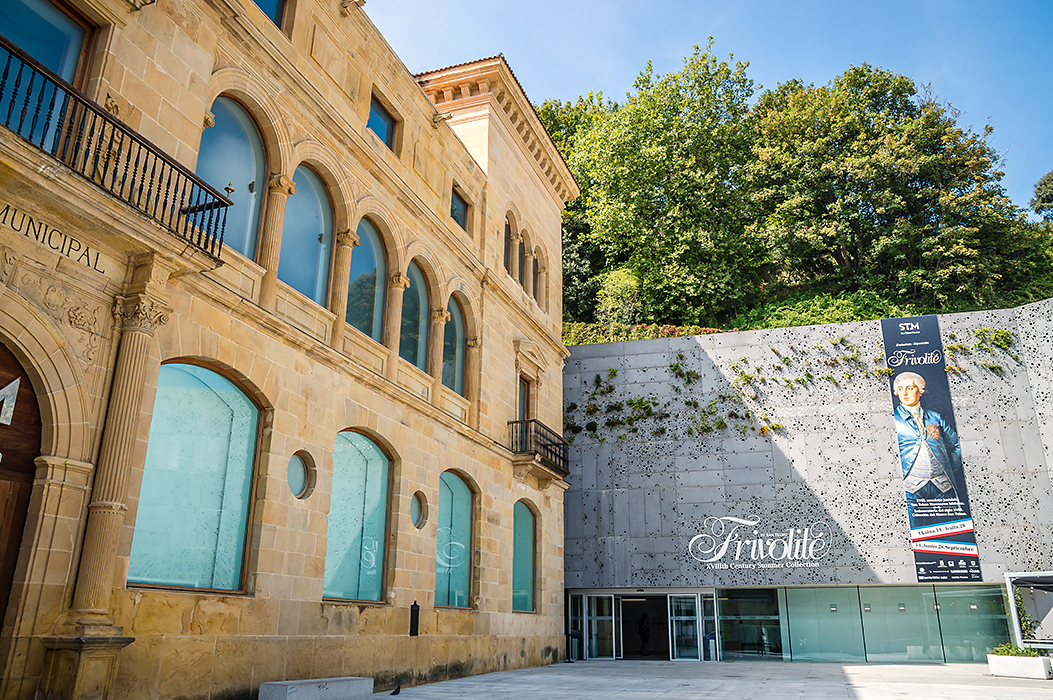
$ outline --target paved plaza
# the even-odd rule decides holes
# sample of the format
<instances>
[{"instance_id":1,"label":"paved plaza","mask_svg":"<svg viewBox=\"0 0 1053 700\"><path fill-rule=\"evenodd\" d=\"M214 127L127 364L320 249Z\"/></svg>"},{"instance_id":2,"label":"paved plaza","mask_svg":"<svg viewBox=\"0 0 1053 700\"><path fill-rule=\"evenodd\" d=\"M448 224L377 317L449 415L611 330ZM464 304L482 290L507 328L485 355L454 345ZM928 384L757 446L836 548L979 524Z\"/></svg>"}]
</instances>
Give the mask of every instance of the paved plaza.
<instances>
[{"instance_id":1,"label":"paved plaza","mask_svg":"<svg viewBox=\"0 0 1053 700\"><path fill-rule=\"evenodd\" d=\"M944 665L750 662L702 663L655 661L590 661L495 673L403 689L400 697L409 700L446 700L476 698L491 700L628 700L652 698L671 700L707 699L740 700L767 698L782 700L881 700L892 698L919 700L1053 700L1053 681L990 677L986 664L962 664Z\"/></svg>"}]
</instances>

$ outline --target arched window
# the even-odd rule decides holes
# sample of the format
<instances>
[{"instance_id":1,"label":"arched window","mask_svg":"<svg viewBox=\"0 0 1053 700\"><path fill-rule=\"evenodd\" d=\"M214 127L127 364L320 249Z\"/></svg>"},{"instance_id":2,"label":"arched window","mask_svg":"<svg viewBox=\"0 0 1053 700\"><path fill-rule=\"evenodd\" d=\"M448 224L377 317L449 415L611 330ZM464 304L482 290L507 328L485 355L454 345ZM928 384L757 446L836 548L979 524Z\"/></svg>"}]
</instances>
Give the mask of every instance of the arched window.
<instances>
[{"instance_id":1,"label":"arched window","mask_svg":"<svg viewBox=\"0 0 1053 700\"><path fill-rule=\"evenodd\" d=\"M328 523L323 596L333 598L377 601L382 600L390 460L377 444L364 435L353 432L337 433L333 457L333 485Z\"/></svg>"},{"instance_id":2,"label":"arched window","mask_svg":"<svg viewBox=\"0 0 1053 700\"><path fill-rule=\"evenodd\" d=\"M430 302L426 280L420 268L415 262L411 262L407 271L410 285L405 291L403 298L399 352L400 357L421 369L425 369L427 358L428 332Z\"/></svg>"},{"instance_id":3,"label":"arched window","mask_svg":"<svg viewBox=\"0 0 1053 700\"><path fill-rule=\"evenodd\" d=\"M535 250L534 256L532 262L532 293L536 303L539 299L539 266L540 250Z\"/></svg>"},{"instance_id":4,"label":"arched window","mask_svg":"<svg viewBox=\"0 0 1053 700\"><path fill-rule=\"evenodd\" d=\"M534 612L535 566L535 517L531 510L523 501L515 503L513 510L513 555L512 578L512 611Z\"/></svg>"},{"instance_id":5,"label":"arched window","mask_svg":"<svg viewBox=\"0 0 1053 700\"><path fill-rule=\"evenodd\" d=\"M518 264L517 279L522 287L526 279L525 274L525 265L526 239L524 235L519 242L515 243L516 248L518 251L517 260L518 258Z\"/></svg>"},{"instance_id":6,"label":"arched window","mask_svg":"<svg viewBox=\"0 0 1053 700\"><path fill-rule=\"evenodd\" d=\"M259 421L259 409L237 386L219 374L193 364L164 364L160 370L129 563L128 582L208 589L239 590L242 585L242 572Z\"/></svg>"},{"instance_id":7,"label":"arched window","mask_svg":"<svg viewBox=\"0 0 1053 700\"><path fill-rule=\"evenodd\" d=\"M512 274L511 260L512 242L512 232L510 220L506 218L504 238L504 267L509 274Z\"/></svg>"},{"instance_id":8,"label":"arched window","mask_svg":"<svg viewBox=\"0 0 1053 700\"><path fill-rule=\"evenodd\" d=\"M380 235L373 223L367 219L362 219L357 230L359 242L352 255L346 317L348 323L381 343L387 272L384 248Z\"/></svg>"},{"instance_id":9,"label":"arched window","mask_svg":"<svg viewBox=\"0 0 1053 700\"><path fill-rule=\"evenodd\" d=\"M297 193L289 197L286 207L283 228L280 259L277 277L318 304L326 305L333 237L333 216L332 207L326 188L320 177L308 167L301 165L295 170L293 179Z\"/></svg>"},{"instance_id":10,"label":"arched window","mask_svg":"<svg viewBox=\"0 0 1053 700\"><path fill-rule=\"evenodd\" d=\"M472 512L472 493L465 481L452 472L444 472L440 478L440 489L437 512L438 533L436 559L435 604L441 606L468 607L470 603Z\"/></svg>"},{"instance_id":11,"label":"arched window","mask_svg":"<svg viewBox=\"0 0 1053 700\"><path fill-rule=\"evenodd\" d=\"M464 377L466 346L466 339L464 315L460 305L452 295L446 308L451 318L445 323L443 349L442 378L442 384L464 397Z\"/></svg>"},{"instance_id":12,"label":"arched window","mask_svg":"<svg viewBox=\"0 0 1053 700\"><path fill-rule=\"evenodd\" d=\"M233 205L227 209L224 233L224 243L250 259L254 259L261 207L266 188L266 164L262 140L252 119L242 107L228 97L218 97L213 104L211 110L215 118L215 125L202 132L196 174L222 193L229 183L234 189L230 196Z\"/></svg>"}]
</instances>

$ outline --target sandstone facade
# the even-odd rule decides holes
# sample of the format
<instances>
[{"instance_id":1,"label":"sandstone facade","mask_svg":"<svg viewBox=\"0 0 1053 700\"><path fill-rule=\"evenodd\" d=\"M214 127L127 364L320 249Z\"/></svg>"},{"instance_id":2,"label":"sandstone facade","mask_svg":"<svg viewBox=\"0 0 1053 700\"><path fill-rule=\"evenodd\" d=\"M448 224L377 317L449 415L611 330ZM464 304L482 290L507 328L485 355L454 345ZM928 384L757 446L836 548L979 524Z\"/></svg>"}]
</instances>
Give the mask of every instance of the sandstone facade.
<instances>
[{"instance_id":1,"label":"sandstone facade","mask_svg":"<svg viewBox=\"0 0 1053 700\"><path fill-rule=\"evenodd\" d=\"M71 0L66 10L88 29L73 82L82 92L192 174L218 97L233 100L249 114L262 136L266 173L255 257L227 248L211 256L159 224L124 191L104 191L108 172L87 174L0 126L0 341L28 380L39 409L40 440L0 638L0 697L250 698L262 681L356 675L374 677L378 688L557 661L563 658L563 472L510 438L509 422L521 417L559 428L562 422L560 212L578 188L504 59L496 57L412 77L355 1L288 1L278 24L250 0ZM242 576L235 591L128 583L129 560L136 529L155 515L139 507L161 366L173 362L201 366L229 380L259 408L260 429L253 458ZM364 434L386 454L390 468L381 601L337 600L323 595L336 437L342 430ZM320 177L332 207L334 241L323 305L285 284L278 271L285 205L297 195L288 184L302 165ZM464 606L435 605L439 476L453 470L472 492L470 601ZM386 263L383 335L377 340L345 322L348 278L362 219L378 230ZM401 305L411 262L427 282L428 359L414 365L399 356ZM525 502L535 517L533 612L512 611L513 507ZM444 326L451 297L464 312L464 385L460 394L442 382ZM307 494L297 498L286 481L292 455L302 455L309 469ZM389 144L367 124L376 101L396 120ZM450 216L453 195L468 205L463 224ZM419 605L419 636L409 636L414 605ZM424 507L421 521L411 520L415 493Z\"/></svg>"}]
</instances>

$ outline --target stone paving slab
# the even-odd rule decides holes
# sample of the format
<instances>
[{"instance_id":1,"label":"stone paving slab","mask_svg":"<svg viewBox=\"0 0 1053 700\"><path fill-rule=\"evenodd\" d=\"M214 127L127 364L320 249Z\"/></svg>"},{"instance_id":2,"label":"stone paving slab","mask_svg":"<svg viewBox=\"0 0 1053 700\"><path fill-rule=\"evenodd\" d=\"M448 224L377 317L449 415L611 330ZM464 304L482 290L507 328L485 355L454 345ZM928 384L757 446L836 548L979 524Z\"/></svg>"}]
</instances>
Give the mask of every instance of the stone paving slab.
<instances>
[{"instance_id":1,"label":"stone paving slab","mask_svg":"<svg viewBox=\"0 0 1053 700\"><path fill-rule=\"evenodd\" d=\"M903 698L913 700L1053 700L1053 681L1001 678L987 675L987 664L878 664L749 662L705 663L654 661L589 661L494 673L403 689L400 697L409 700L446 700L476 698L491 700L629 700L657 698L664 700L800 700L882 700Z\"/></svg>"}]
</instances>

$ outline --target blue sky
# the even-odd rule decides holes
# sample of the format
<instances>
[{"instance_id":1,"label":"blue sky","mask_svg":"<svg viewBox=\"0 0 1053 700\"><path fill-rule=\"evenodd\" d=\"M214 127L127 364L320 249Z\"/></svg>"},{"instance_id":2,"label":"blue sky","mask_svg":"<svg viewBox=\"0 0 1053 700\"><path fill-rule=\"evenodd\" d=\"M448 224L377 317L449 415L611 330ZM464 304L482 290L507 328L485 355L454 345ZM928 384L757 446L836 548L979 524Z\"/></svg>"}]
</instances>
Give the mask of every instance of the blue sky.
<instances>
[{"instance_id":1,"label":"blue sky","mask_svg":"<svg viewBox=\"0 0 1053 700\"><path fill-rule=\"evenodd\" d=\"M1053 0L872 0L868 2L803 0L767 1L656 0L632 2L624 0L534 0L525 3L502 0L370 0L363 8L412 73L503 53L533 102L551 98L569 100L593 90L622 102L636 77L650 59L659 73L680 70L683 58L712 34L717 57L749 61L748 75L767 88L794 78L823 85L853 64L869 63L909 76L963 112L958 123L979 132L987 122L996 128L991 143L1003 157L1004 187L1016 205L1026 207L1036 181L1053 167Z\"/></svg>"}]
</instances>

